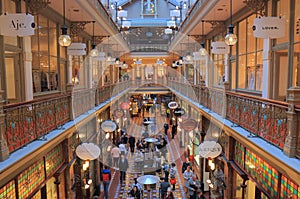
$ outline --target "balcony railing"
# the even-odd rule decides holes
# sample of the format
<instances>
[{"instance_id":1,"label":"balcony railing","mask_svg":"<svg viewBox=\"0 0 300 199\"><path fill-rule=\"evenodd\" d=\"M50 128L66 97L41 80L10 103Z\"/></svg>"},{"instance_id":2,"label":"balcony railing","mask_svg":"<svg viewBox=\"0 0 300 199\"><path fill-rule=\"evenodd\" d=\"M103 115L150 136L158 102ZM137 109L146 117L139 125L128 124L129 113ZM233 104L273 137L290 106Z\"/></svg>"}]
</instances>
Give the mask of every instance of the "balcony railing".
<instances>
[{"instance_id":1,"label":"balcony railing","mask_svg":"<svg viewBox=\"0 0 300 199\"><path fill-rule=\"evenodd\" d=\"M282 149L284 148L285 140L288 134L287 127L288 129L287 117L288 103L280 102L254 97L238 94L224 90L197 85L190 85L183 82L175 81L168 81L168 86L172 89L182 94L196 102L211 110L250 132L252 136L257 136L262 138L268 142Z\"/></svg>"},{"instance_id":2,"label":"balcony railing","mask_svg":"<svg viewBox=\"0 0 300 199\"><path fill-rule=\"evenodd\" d=\"M5 117L4 138L5 138L10 152L12 152L20 148L37 139L41 138L52 130L57 129L65 123L71 120L71 118L75 118L93 108L103 102L104 102L117 95L121 92L129 88L129 82L122 82L114 85L104 86L100 88L94 89L75 90L72 92L46 98L42 98L26 102L15 104L5 105L4 108Z\"/></svg>"}]
</instances>

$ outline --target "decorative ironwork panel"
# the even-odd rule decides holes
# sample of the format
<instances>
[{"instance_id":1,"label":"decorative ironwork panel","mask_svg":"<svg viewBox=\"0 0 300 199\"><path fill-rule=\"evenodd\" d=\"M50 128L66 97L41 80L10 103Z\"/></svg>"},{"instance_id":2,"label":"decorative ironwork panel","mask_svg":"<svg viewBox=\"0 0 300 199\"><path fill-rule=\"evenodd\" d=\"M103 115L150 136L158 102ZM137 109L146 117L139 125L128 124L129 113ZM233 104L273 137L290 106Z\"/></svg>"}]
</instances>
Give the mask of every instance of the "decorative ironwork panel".
<instances>
[{"instance_id":1,"label":"decorative ironwork panel","mask_svg":"<svg viewBox=\"0 0 300 199\"><path fill-rule=\"evenodd\" d=\"M32 111L32 106L28 105L24 105L22 106L21 106L10 108L5 109L6 123L6 127L5 136L10 153L18 149L24 145L36 139L35 129L34 114L33 109Z\"/></svg>"},{"instance_id":2,"label":"decorative ironwork panel","mask_svg":"<svg viewBox=\"0 0 300 199\"><path fill-rule=\"evenodd\" d=\"M260 103L257 102L250 99L243 98L239 100L240 112L240 121L239 125L246 129L252 133L255 134L257 134L258 130L259 118L259 109Z\"/></svg>"},{"instance_id":3,"label":"decorative ironwork panel","mask_svg":"<svg viewBox=\"0 0 300 199\"><path fill-rule=\"evenodd\" d=\"M38 137L42 136L46 134L50 131L56 128L55 119L55 112L54 101L50 100L48 101L43 101L38 103L34 105L35 115L36 128L36 132Z\"/></svg>"},{"instance_id":4,"label":"decorative ironwork panel","mask_svg":"<svg viewBox=\"0 0 300 199\"><path fill-rule=\"evenodd\" d=\"M63 153L62 144L60 144L47 154L45 158L46 162L46 173L47 177L52 175L63 163L64 161L64 157Z\"/></svg>"},{"instance_id":5,"label":"decorative ironwork panel","mask_svg":"<svg viewBox=\"0 0 300 199\"><path fill-rule=\"evenodd\" d=\"M282 174L281 179L281 190L280 199L286 199L284 198L295 199L299 199L300 197L300 186L292 180L288 178Z\"/></svg>"},{"instance_id":6,"label":"decorative ironwork panel","mask_svg":"<svg viewBox=\"0 0 300 199\"><path fill-rule=\"evenodd\" d=\"M239 123L240 117L240 109L239 111L240 106L238 97L228 94L227 95L227 99L226 116L228 119L237 124Z\"/></svg>"},{"instance_id":7,"label":"decorative ironwork panel","mask_svg":"<svg viewBox=\"0 0 300 199\"><path fill-rule=\"evenodd\" d=\"M259 157L248 149L247 148L246 153L245 168L248 173L261 184L262 188L264 188L272 197L276 198L278 194L278 188L279 178L278 180L279 175L277 170L271 166L266 162Z\"/></svg>"},{"instance_id":8,"label":"decorative ironwork panel","mask_svg":"<svg viewBox=\"0 0 300 199\"><path fill-rule=\"evenodd\" d=\"M261 106L260 117L259 130L258 135L263 138L267 141L277 146L282 149L283 149L285 141L285 139L288 133L287 132L287 120L286 109L285 107L281 107L271 104L262 104Z\"/></svg>"},{"instance_id":9,"label":"decorative ironwork panel","mask_svg":"<svg viewBox=\"0 0 300 199\"><path fill-rule=\"evenodd\" d=\"M261 194L261 198L259 199L269 199L268 195L267 197L262 191Z\"/></svg>"},{"instance_id":10,"label":"decorative ironwork panel","mask_svg":"<svg viewBox=\"0 0 300 199\"><path fill-rule=\"evenodd\" d=\"M36 189L43 183L45 179L44 166L44 161L39 161L41 162L37 162L21 173L18 177L18 186L19 198L21 199L26 198Z\"/></svg>"},{"instance_id":11,"label":"decorative ironwork panel","mask_svg":"<svg viewBox=\"0 0 300 199\"><path fill-rule=\"evenodd\" d=\"M240 143L236 141L235 143L234 158L235 163L236 163L242 168L244 168L244 161L245 147Z\"/></svg>"},{"instance_id":12,"label":"decorative ironwork panel","mask_svg":"<svg viewBox=\"0 0 300 199\"><path fill-rule=\"evenodd\" d=\"M224 97L225 93L223 92L221 92L217 90L210 90L211 107L212 110L217 113L217 114L222 115L222 111L225 107L224 106Z\"/></svg>"},{"instance_id":13,"label":"decorative ironwork panel","mask_svg":"<svg viewBox=\"0 0 300 199\"><path fill-rule=\"evenodd\" d=\"M42 191L38 191L31 199L42 199L41 192Z\"/></svg>"},{"instance_id":14,"label":"decorative ironwork panel","mask_svg":"<svg viewBox=\"0 0 300 199\"><path fill-rule=\"evenodd\" d=\"M13 180L9 182L1 188L0 189L0 198L7 199L12 199L16 198L16 190L15 181Z\"/></svg>"},{"instance_id":15,"label":"decorative ironwork panel","mask_svg":"<svg viewBox=\"0 0 300 199\"><path fill-rule=\"evenodd\" d=\"M69 121L70 119L70 110L69 106L70 102L69 103L70 99L67 95L66 97L63 97L56 99L55 103L56 121L56 126L60 126Z\"/></svg>"}]
</instances>

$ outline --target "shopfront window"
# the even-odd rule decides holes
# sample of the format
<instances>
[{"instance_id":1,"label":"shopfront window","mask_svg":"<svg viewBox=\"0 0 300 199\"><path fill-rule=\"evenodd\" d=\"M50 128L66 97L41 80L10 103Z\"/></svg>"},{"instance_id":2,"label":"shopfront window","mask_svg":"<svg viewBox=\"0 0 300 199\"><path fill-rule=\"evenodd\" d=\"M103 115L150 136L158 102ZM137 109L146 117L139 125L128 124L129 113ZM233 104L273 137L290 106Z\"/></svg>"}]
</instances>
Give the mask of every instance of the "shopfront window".
<instances>
[{"instance_id":1,"label":"shopfront window","mask_svg":"<svg viewBox=\"0 0 300 199\"><path fill-rule=\"evenodd\" d=\"M214 61L213 74L214 72L213 81L214 85L221 85L224 81L225 76L224 74L225 70L224 59L224 55L218 54L214 54L213 57Z\"/></svg>"},{"instance_id":2,"label":"shopfront window","mask_svg":"<svg viewBox=\"0 0 300 199\"><path fill-rule=\"evenodd\" d=\"M292 74L293 74L292 86L299 86L300 84L300 0L296 0L295 3L295 22L294 41L294 47L293 66L293 70Z\"/></svg>"},{"instance_id":3,"label":"shopfront window","mask_svg":"<svg viewBox=\"0 0 300 199\"><path fill-rule=\"evenodd\" d=\"M252 15L245 19L238 24L239 28L238 35L239 33L238 53L239 55L237 59L237 63L238 71L235 78L232 78L234 81L237 77L238 85L235 86L239 89L244 89L252 91L262 91L262 59L263 39L258 39L254 37L253 33L252 26L257 15ZM236 71L232 71L233 76Z\"/></svg>"},{"instance_id":4,"label":"shopfront window","mask_svg":"<svg viewBox=\"0 0 300 199\"><path fill-rule=\"evenodd\" d=\"M284 37L276 39L276 44L280 44L283 43L288 42L289 36L289 34L288 34L290 19L289 21L290 5L290 1L282 0L277 0L277 16L280 16L284 18L285 22L285 30L286 32ZM294 4L297 5L297 4L298 3Z\"/></svg>"},{"instance_id":5,"label":"shopfront window","mask_svg":"<svg viewBox=\"0 0 300 199\"><path fill-rule=\"evenodd\" d=\"M42 92L58 90L58 73L57 45L56 24L48 19L39 15L34 17L38 27L35 31L35 34L31 37L32 55L33 85L33 89L34 93L38 93Z\"/></svg>"}]
</instances>

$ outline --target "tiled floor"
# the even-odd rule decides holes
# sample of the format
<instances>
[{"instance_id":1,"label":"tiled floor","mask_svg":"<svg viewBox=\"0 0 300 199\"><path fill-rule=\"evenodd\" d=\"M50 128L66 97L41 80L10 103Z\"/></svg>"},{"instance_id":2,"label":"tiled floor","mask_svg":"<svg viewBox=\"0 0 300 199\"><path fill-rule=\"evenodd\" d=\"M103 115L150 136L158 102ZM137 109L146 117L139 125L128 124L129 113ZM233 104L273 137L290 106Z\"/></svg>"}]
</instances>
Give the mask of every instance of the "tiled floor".
<instances>
[{"instance_id":1,"label":"tiled floor","mask_svg":"<svg viewBox=\"0 0 300 199\"><path fill-rule=\"evenodd\" d=\"M137 168L134 162L135 156L133 155L128 155L129 164L129 168L126 174L126 181L120 184L119 177L119 172L117 169L115 172L114 178L112 181L109 192L109 199L114 199L127 198L132 184L133 184L135 176L136 178L144 174L144 171L135 169ZM184 148L179 148L179 140L175 137L174 141L168 135L167 139L168 143L168 149L167 158L169 163L176 162L177 170L177 182L175 190L173 193L176 199L185 199L186 197L183 188L183 179L181 173L181 167L183 158L183 154ZM142 125L140 125L142 121L142 117L137 117L132 120L132 124L128 128L127 132L129 132L136 137L138 137L139 133L144 130ZM165 118L156 113L156 119L155 132L163 132L163 124L166 120ZM155 184L157 185L153 185L154 188L149 198L152 199L158 199L160 194L159 191L160 182ZM143 196L144 199L148 198L149 191L145 190L144 189ZM156 173L157 176L161 177L162 173Z\"/></svg>"}]
</instances>

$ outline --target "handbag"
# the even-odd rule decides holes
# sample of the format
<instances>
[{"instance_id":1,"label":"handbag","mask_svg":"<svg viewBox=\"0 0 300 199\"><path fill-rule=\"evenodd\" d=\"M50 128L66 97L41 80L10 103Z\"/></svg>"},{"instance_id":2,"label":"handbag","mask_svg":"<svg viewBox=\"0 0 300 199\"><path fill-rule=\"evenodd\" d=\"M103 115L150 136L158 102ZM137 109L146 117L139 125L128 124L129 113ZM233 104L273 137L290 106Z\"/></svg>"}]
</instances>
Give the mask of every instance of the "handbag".
<instances>
[{"instance_id":1,"label":"handbag","mask_svg":"<svg viewBox=\"0 0 300 199\"><path fill-rule=\"evenodd\" d=\"M170 178L170 184L174 185L175 183L176 185L176 178Z\"/></svg>"}]
</instances>

